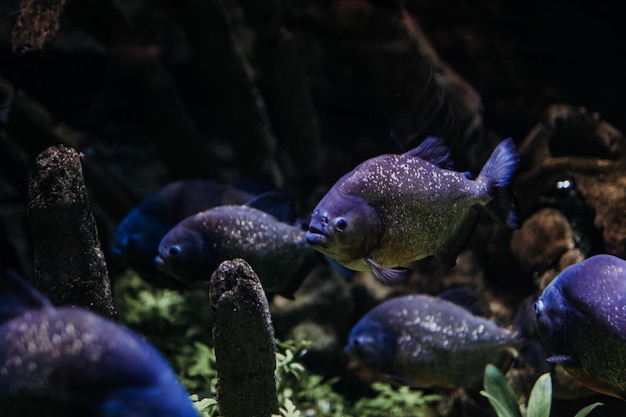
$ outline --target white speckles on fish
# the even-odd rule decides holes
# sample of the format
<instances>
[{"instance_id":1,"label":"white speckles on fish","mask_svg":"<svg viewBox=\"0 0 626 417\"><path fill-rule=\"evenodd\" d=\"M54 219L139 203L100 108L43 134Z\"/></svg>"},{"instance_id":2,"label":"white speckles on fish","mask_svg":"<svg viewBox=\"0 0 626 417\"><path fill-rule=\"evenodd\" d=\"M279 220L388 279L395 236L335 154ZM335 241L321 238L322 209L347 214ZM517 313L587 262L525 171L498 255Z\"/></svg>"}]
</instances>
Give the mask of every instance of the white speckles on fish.
<instances>
[{"instance_id":1,"label":"white speckles on fish","mask_svg":"<svg viewBox=\"0 0 626 417\"><path fill-rule=\"evenodd\" d=\"M65 307L57 308L26 282L12 273L0 277L0 375L0 416L5 417L19 417L27 415L71 415L76 417L109 416L163 417L167 416L194 417L198 416L186 392L163 357L140 336L117 324L80 308Z\"/></svg>"},{"instance_id":2,"label":"white speckles on fish","mask_svg":"<svg viewBox=\"0 0 626 417\"><path fill-rule=\"evenodd\" d=\"M626 399L626 261L611 255L596 255L566 268L547 286L535 304L537 327L543 344L553 356L548 361L561 364L568 372L589 388L602 393Z\"/></svg>"},{"instance_id":3,"label":"white speckles on fish","mask_svg":"<svg viewBox=\"0 0 626 417\"><path fill-rule=\"evenodd\" d=\"M517 331L499 326L492 321L472 314L467 310L447 300L426 295L412 295L391 299L377 306L362 318L351 331L346 351L361 364L387 377L413 386L442 388L479 387L482 382L483 371L487 363L505 362L510 357L509 348L519 346L522 340Z\"/></svg>"},{"instance_id":4,"label":"white speckles on fish","mask_svg":"<svg viewBox=\"0 0 626 417\"><path fill-rule=\"evenodd\" d=\"M161 242L155 264L164 272L184 281L208 281L214 270L225 260L240 258L245 259L257 273L265 291L291 297L302 281L315 264L317 258L315 252L306 242L305 233L300 227L285 223L262 211L252 207L243 206L219 206L189 217L181 222L166 234Z\"/></svg>"}]
</instances>

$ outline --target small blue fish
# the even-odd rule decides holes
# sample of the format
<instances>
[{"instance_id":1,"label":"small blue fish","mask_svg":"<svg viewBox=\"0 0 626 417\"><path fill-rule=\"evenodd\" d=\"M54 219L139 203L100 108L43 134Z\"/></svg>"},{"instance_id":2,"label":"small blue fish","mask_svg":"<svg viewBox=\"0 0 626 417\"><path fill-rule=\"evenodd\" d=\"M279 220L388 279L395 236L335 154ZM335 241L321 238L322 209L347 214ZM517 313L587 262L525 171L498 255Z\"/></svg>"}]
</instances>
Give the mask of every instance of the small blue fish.
<instances>
[{"instance_id":1,"label":"small blue fish","mask_svg":"<svg viewBox=\"0 0 626 417\"><path fill-rule=\"evenodd\" d=\"M295 210L290 210L291 200L280 205L281 195L274 192L269 192L256 197L245 205L227 205L215 207L186 218L170 230L161 241L155 261L156 266L162 271L185 282L208 281L211 275L221 262L236 258L244 258L257 274L267 294L278 294L292 298L295 291L319 259L317 252L307 245L304 228L293 224L295 220Z\"/></svg>"},{"instance_id":2,"label":"small blue fish","mask_svg":"<svg viewBox=\"0 0 626 417\"><path fill-rule=\"evenodd\" d=\"M199 417L187 393L164 358L140 336L117 324L81 308L67 307L56 308L41 294L14 273L0 278L0 387L0 416L5 417L52 415L82 417Z\"/></svg>"},{"instance_id":3,"label":"small blue fish","mask_svg":"<svg viewBox=\"0 0 626 417\"><path fill-rule=\"evenodd\" d=\"M566 268L546 287L534 306L538 331L545 348L552 354L548 361L554 363L560 363L564 369L590 389L626 400L626 261L611 255L596 255Z\"/></svg>"},{"instance_id":4,"label":"small blue fish","mask_svg":"<svg viewBox=\"0 0 626 417\"><path fill-rule=\"evenodd\" d=\"M495 322L473 314L464 308L442 298L425 295L411 295L391 299L377 306L364 316L351 330L346 350L349 355L362 365L389 379L413 386L452 389L461 387L476 388L481 386L485 366L490 362L502 366L512 358L511 348L521 347L522 339L517 330L499 327Z\"/></svg>"},{"instance_id":5,"label":"small blue fish","mask_svg":"<svg viewBox=\"0 0 626 417\"><path fill-rule=\"evenodd\" d=\"M418 147L403 154L386 154L367 160L337 181L315 208L311 216L307 240L314 248L348 268L357 271L371 271L377 279L386 284L394 284L404 281L408 269L418 260L431 255L449 265L454 265L458 253L466 242L478 219L477 206L482 206L498 221L513 227L519 227L517 211L509 186L518 166L519 156L511 139L505 140L498 145L475 180L469 179L467 174L451 170L450 151L440 138L429 137Z\"/></svg>"},{"instance_id":6,"label":"small blue fish","mask_svg":"<svg viewBox=\"0 0 626 417\"><path fill-rule=\"evenodd\" d=\"M154 284L163 285L168 285L171 279L160 271L155 268L154 258L158 251L159 244L164 235L180 221L191 215L215 206L226 204L243 204L251 198L251 194L233 187L209 180L199 179L174 181L147 197L124 218L117 227L114 238L115 242L111 250L113 256L119 263L136 271L144 278Z\"/></svg>"}]
</instances>

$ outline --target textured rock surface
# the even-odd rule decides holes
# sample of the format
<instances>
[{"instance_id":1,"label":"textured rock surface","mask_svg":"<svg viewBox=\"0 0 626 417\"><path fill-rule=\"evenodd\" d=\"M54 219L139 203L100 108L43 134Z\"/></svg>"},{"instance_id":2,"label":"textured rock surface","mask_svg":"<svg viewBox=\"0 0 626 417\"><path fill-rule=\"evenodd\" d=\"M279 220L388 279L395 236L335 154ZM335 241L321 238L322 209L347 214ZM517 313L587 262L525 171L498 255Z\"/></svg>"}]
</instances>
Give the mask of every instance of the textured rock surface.
<instances>
[{"instance_id":1,"label":"textured rock surface","mask_svg":"<svg viewBox=\"0 0 626 417\"><path fill-rule=\"evenodd\" d=\"M278 412L274 371L276 363L274 333L267 300L259 279L250 266L243 260L238 258L231 261L224 261L211 276L209 297L214 315L213 335L218 376L218 399L221 416L229 417L267 417Z\"/></svg>"},{"instance_id":2,"label":"textured rock surface","mask_svg":"<svg viewBox=\"0 0 626 417\"><path fill-rule=\"evenodd\" d=\"M82 306L109 317L115 317L116 313L112 301L108 272L98 237L95 221L92 214L82 172L80 154L72 148L64 146L49 147L38 156L30 180L30 200L28 204L28 214L35 254L35 281L40 290L46 294L55 305L73 305Z\"/></svg>"}]
</instances>

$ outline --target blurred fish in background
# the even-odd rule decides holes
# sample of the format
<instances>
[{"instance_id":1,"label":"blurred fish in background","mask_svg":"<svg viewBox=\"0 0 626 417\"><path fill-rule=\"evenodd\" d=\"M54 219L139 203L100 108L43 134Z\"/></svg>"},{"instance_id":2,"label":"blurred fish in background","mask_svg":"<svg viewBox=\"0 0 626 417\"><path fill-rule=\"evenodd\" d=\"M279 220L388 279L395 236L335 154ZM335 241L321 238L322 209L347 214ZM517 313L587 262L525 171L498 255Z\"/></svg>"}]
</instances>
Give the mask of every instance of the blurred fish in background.
<instances>
[{"instance_id":1,"label":"blurred fish in background","mask_svg":"<svg viewBox=\"0 0 626 417\"><path fill-rule=\"evenodd\" d=\"M115 323L81 308L71 307L54 307L46 297L12 271L7 271L0 280L0 337L3 341L0 347L0 415L7 417L35 415L87 417L141 417L166 416L199 417L187 393L162 355L139 335Z\"/></svg>"}]
</instances>

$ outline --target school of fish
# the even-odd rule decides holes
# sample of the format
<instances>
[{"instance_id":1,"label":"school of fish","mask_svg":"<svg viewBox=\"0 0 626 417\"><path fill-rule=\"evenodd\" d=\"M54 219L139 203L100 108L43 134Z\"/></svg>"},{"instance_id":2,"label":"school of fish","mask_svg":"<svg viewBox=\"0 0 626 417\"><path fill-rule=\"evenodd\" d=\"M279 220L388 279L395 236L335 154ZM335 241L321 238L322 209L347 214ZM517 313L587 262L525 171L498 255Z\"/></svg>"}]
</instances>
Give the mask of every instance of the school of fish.
<instances>
[{"instance_id":1,"label":"school of fish","mask_svg":"<svg viewBox=\"0 0 626 417\"><path fill-rule=\"evenodd\" d=\"M497 145L477 176L453 170L450 151L441 138L428 137L416 148L401 154L385 154L366 160L338 180L313 209L306 225L298 221L293 203L285 193L274 191L256 195L207 180L188 180L172 183L146 198L121 221L117 229L112 253L126 266L159 285L172 279L187 283L207 282L222 261L243 257L257 273L267 294L294 298L299 286L321 258L353 271L367 271L387 286L401 283L419 260L431 256L452 267L478 221L480 207L495 221L514 229L520 225L519 213L510 187L519 165L519 156L511 138ZM154 348L131 331L87 311L68 307L57 308L21 278L8 273L0 283L0 338L6 341L0 348L0 416L40 411L32 400L41 400L52 413L69 411L74 415L123 416L198 415L168 364ZM504 327L444 297L415 294L388 299L367 312L351 329L345 351L348 357L377 376L415 387L444 389L481 388L484 367L491 362L505 369L525 340L516 326ZM537 333L550 356L547 362L560 364L587 387L626 400L626 261L607 255L597 255L565 269L543 292L534 305Z\"/></svg>"}]
</instances>

